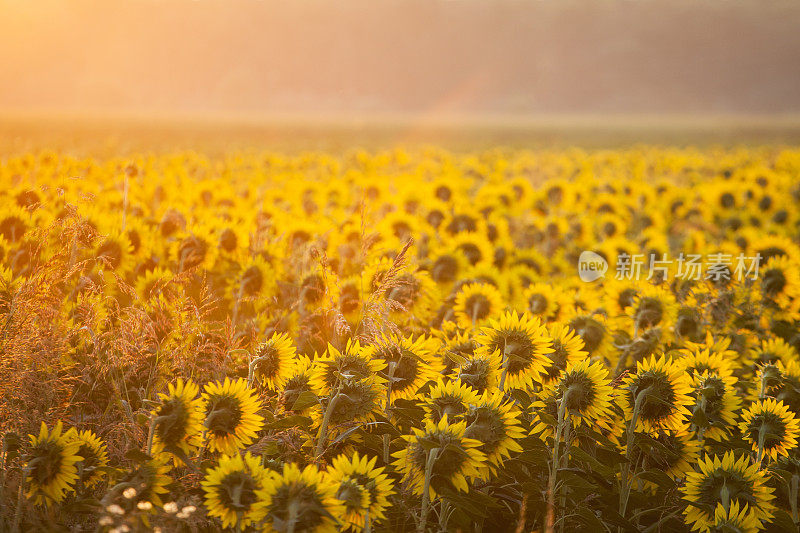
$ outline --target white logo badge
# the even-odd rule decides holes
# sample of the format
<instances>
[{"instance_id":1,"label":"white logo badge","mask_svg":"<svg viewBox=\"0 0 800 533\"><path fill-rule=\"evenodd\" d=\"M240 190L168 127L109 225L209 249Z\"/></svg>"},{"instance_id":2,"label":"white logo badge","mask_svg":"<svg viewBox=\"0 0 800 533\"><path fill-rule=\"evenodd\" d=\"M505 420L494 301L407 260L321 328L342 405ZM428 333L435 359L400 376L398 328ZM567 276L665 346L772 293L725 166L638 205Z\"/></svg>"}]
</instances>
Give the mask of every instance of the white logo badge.
<instances>
[{"instance_id":1,"label":"white logo badge","mask_svg":"<svg viewBox=\"0 0 800 533\"><path fill-rule=\"evenodd\" d=\"M608 263L601 255L589 250L581 252L578 263L578 273L581 280L585 282L592 282L603 277L608 269Z\"/></svg>"}]
</instances>

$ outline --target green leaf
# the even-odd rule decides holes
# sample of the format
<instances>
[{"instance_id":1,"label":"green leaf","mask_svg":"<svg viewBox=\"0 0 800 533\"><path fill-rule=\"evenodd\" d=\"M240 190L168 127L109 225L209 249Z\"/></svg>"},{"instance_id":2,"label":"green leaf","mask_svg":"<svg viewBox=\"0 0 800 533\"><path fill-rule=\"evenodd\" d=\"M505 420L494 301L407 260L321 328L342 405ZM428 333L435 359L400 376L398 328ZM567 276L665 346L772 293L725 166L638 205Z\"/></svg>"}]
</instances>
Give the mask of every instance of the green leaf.
<instances>
[{"instance_id":1,"label":"green leaf","mask_svg":"<svg viewBox=\"0 0 800 533\"><path fill-rule=\"evenodd\" d=\"M317 397L313 392L309 391L303 391L298 397L293 404L291 408L292 411L301 411L308 408L318 404L319 401Z\"/></svg>"},{"instance_id":2,"label":"green leaf","mask_svg":"<svg viewBox=\"0 0 800 533\"><path fill-rule=\"evenodd\" d=\"M125 458L126 458L139 464L143 464L152 460L152 457L137 449L132 449L125 453Z\"/></svg>"},{"instance_id":3,"label":"green leaf","mask_svg":"<svg viewBox=\"0 0 800 533\"><path fill-rule=\"evenodd\" d=\"M264 429L271 430L279 430L293 428L308 429L313 422L311 418L299 415L292 415L287 417L277 420L269 424L265 425Z\"/></svg>"}]
</instances>

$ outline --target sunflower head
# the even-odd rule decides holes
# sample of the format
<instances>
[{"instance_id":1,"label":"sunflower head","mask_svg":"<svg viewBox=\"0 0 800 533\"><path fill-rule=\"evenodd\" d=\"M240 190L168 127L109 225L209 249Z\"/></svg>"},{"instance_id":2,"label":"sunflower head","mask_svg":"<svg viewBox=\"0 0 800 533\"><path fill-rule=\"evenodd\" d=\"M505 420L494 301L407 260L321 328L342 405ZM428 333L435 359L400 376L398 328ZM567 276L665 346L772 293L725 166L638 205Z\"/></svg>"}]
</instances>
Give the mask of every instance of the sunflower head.
<instances>
[{"instance_id":1,"label":"sunflower head","mask_svg":"<svg viewBox=\"0 0 800 533\"><path fill-rule=\"evenodd\" d=\"M328 469L328 478L338 486L336 496L344 506L344 522L357 532L364 529L368 519L371 527L385 518L384 512L389 504L388 497L393 493L392 482L387 475L383 473L384 468L375 466L377 457L370 459L355 452L351 458L341 455L335 458Z\"/></svg>"},{"instance_id":2,"label":"sunflower head","mask_svg":"<svg viewBox=\"0 0 800 533\"><path fill-rule=\"evenodd\" d=\"M279 531L293 523L293 530L317 533L335 533L345 512L344 505L336 498L337 486L324 472L319 472L315 466L310 465L301 470L294 464L284 464L282 473L269 477L264 488L256 491L258 515L260 520L267 526L267 530Z\"/></svg>"},{"instance_id":3,"label":"sunflower head","mask_svg":"<svg viewBox=\"0 0 800 533\"><path fill-rule=\"evenodd\" d=\"M636 415L636 431L643 431L654 434L661 430L671 430L678 431L684 428L689 411L688 407L691 403L690 395L691 390L689 378L677 365L663 357L653 357L637 364L637 371L626 377L624 390L618 398L628 420L632 420L638 402L638 411Z\"/></svg>"},{"instance_id":4,"label":"sunflower head","mask_svg":"<svg viewBox=\"0 0 800 533\"><path fill-rule=\"evenodd\" d=\"M685 519L694 531L707 531L715 523L715 512L718 505L729 506L736 502L743 509L749 506L748 512L757 523L769 521L773 517L772 490L766 484L766 471L760 470L757 464L752 464L748 455L736 457L733 452L728 452L721 456L708 456L698 461L697 471L687 473L686 484L682 490L689 505L684 509Z\"/></svg>"},{"instance_id":5,"label":"sunflower head","mask_svg":"<svg viewBox=\"0 0 800 533\"><path fill-rule=\"evenodd\" d=\"M408 447L393 454L396 459L392 464L404 474L404 478L409 481L415 493L419 495L423 492L426 467L432 461L430 490L433 498L438 491L448 488L466 492L469 487L468 479L478 480L483 478L486 467L486 455L478 448L482 445L479 441L465 437L466 422L448 423L448 419L446 415L437 423L427 420L423 428L413 428L413 435L405 437L408 443Z\"/></svg>"},{"instance_id":6,"label":"sunflower head","mask_svg":"<svg viewBox=\"0 0 800 533\"><path fill-rule=\"evenodd\" d=\"M102 468L108 466L108 460L107 447L98 436L89 430L82 431L73 433L73 438L80 445L76 454L82 458L76 465L81 483L86 487L93 487L103 478Z\"/></svg>"},{"instance_id":7,"label":"sunflower head","mask_svg":"<svg viewBox=\"0 0 800 533\"><path fill-rule=\"evenodd\" d=\"M71 492L78 477L76 465L83 458L77 454L81 444L74 438L74 429L63 432L63 424L59 421L50 431L43 422L38 436L30 435L30 451L26 454L27 486L27 497L33 499L36 504L43 504L50 502L60 502L64 497L66 493Z\"/></svg>"},{"instance_id":8,"label":"sunflower head","mask_svg":"<svg viewBox=\"0 0 800 533\"><path fill-rule=\"evenodd\" d=\"M252 362L254 376L271 390L277 390L281 388L288 378L292 363L296 354L296 350L287 334L283 333L275 333L267 340L258 345L255 349L253 354L254 358Z\"/></svg>"},{"instance_id":9,"label":"sunflower head","mask_svg":"<svg viewBox=\"0 0 800 533\"><path fill-rule=\"evenodd\" d=\"M477 404L479 394L466 384L455 381L440 381L432 387L427 396L424 407L426 414L426 419L436 423L445 417L454 422L461 421L464 414L469 410L470 406Z\"/></svg>"},{"instance_id":10,"label":"sunflower head","mask_svg":"<svg viewBox=\"0 0 800 533\"><path fill-rule=\"evenodd\" d=\"M466 425L464 436L481 442L480 450L487 456L487 466L493 473L496 467L501 466L504 459L510 456L511 452L521 452L522 448L517 441L525 436L525 432L520 424L520 411L515 407L513 402L504 400L502 391L495 390L491 393L485 392L475 406L470 407L468 411L463 417Z\"/></svg>"},{"instance_id":11,"label":"sunflower head","mask_svg":"<svg viewBox=\"0 0 800 533\"><path fill-rule=\"evenodd\" d=\"M199 392L199 387L190 381L185 382L180 378L176 384L169 384L168 392L159 394L160 404L152 413L153 421L153 450L157 453L163 451L170 453L179 459L189 455L199 448L201 444L202 422L203 418L202 401L198 396Z\"/></svg>"},{"instance_id":12,"label":"sunflower head","mask_svg":"<svg viewBox=\"0 0 800 533\"><path fill-rule=\"evenodd\" d=\"M456 295L453 309L455 317L459 325L465 328L469 328L481 325L500 312L503 307L503 299L498 289L487 283L473 283L461 287Z\"/></svg>"},{"instance_id":13,"label":"sunflower head","mask_svg":"<svg viewBox=\"0 0 800 533\"><path fill-rule=\"evenodd\" d=\"M213 451L233 455L238 449L251 444L263 425L263 417L258 414L261 406L255 392L248 387L244 379L232 380L227 378L222 382L215 382L207 384L202 397L205 416L204 424L209 447Z\"/></svg>"},{"instance_id":14,"label":"sunflower head","mask_svg":"<svg viewBox=\"0 0 800 533\"><path fill-rule=\"evenodd\" d=\"M269 471L263 467L259 458L247 453L243 456L237 455L231 456L225 455L221 456L217 466L208 470L204 480L201 484L205 493L205 503L209 515L220 519L224 528L245 527L260 518L260 511L256 504L258 500L256 490L263 490L270 475Z\"/></svg>"},{"instance_id":15,"label":"sunflower head","mask_svg":"<svg viewBox=\"0 0 800 533\"><path fill-rule=\"evenodd\" d=\"M781 456L787 456L790 450L796 447L800 433L800 422L784 403L771 398L767 398L753 403L750 408L744 411L739 427L745 439L750 442L753 450L758 453L759 460L763 457L768 457L774 460Z\"/></svg>"},{"instance_id":16,"label":"sunflower head","mask_svg":"<svg viewBox=\"0 0 800 533\"><path fill-rule=\"evenodd\" d=\"M548 332L539 319L526 314L520 316L515 312L505 312L497 321L492 320L489 326L482 329L476 340L480 346L478 353L487 353L499 352L506 376L504 386L508 388L531 388L534 383L539 383L545 371L545 366L549 364L548 355L553 353L552 340Z\"/></svg>"}]
</instances>

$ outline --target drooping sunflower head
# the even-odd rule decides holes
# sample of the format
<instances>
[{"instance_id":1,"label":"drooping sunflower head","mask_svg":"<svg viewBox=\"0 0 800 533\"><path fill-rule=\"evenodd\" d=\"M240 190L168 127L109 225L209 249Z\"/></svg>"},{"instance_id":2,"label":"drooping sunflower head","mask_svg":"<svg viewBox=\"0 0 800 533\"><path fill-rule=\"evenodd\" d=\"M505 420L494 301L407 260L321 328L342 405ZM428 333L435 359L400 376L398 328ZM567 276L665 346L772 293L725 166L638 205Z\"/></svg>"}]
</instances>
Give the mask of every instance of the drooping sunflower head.
<instances>
[{"instance_id":1,"label":"drooping sunflower head","mask_svg":"<svg viewBox=\"0 0 800 533\"><path fill-rule=\"evenodd\" d=\"M798 304L797 300L800 295L800 274L798 274L797 263L785 256L768 259L758 275L758 286L760 294L767 305L782 311L791 311L796 312Z\"/></svg>"},{"instance_id":2,"label":"drooping sunflower head","mask_svg":"<svg viewBox=\"0 0 800 533\"><path fill-rule=\"evenodd\" d=\"M681 356L674 360L675 364L692 376L698 376L704 374L713 374L727 379L733 375L733 368L729 359L724 352L717 351L700 345L691 345L691 347L683 349L678 352Z\"/></svg>"},{"instance_id":3,"label":"drooping sunflower head","mask_svg":"<svg viewBox=\"0 0 800 533\"><path fill-rule=\"evenodd\" d=\"M393 454L396 459L392 464L399 470L410 484L415 494L419 495L423 493L426 465L432 460L430 491L432 497L447 488L465 492L469 489L468 479L480 480L486 472L486 455L480 451L481 442L465 437L466 421L450 424L446 415L438 423L427 420L423 428L413 428L413 434L404 437L408 443L407 447ZM436 446L432 449L428 445L432 443ZM425 447L420 441L426 441Z\"/></svg>"},{"instance_id":4,"label":"drooping sunflower head","mask_svg":"<svg viewBox=\"0 0 800 533\"><path fill-rule=\"evenodd\" d=\"M481 443L480 450L486 455L488 468L493 472L502 465L503 460L510 456L511 452L521 452L522 448L517 441L525 436L525 432L519 421L521 414L511 401L504 400L502 391L484 392L476 405L471 406L463 418L466 423L465 437L477 440Z\"/></svg>"},{"instance_id":5,"label":"drooping sunflower head","mask_svg":"<svg viewBox=\"0 0 800 533\"><path fill-rule=\"evenodd\" d=\"M25 458L27 466L28 476L26 480L28 497L38 504L43 504L62 501L66 494L74 490L74 485L78 478L76 464L83 458L77 454L81 444L74 438L74 429L63 432L63 424L59 421L50 431L43 421L38 436L30 435L30 449Z\"/></svg>"},{"instance_id":6,"label":"drooping sunflower head","mask_svg":"<svg viewBox=\"0 0 800 533\"><path fill-rule=\"evenodd\" d=\"M292 369L292 364L297 351L286 333L274 333L269 339L263 342L256 347L253 354L254 358L252 362L254 376L271 390L279 390L286 382Z\"/></svg>"},{"instance_id":7,"label":"drooping sunflower head","mask_svg":"<svg viewBox=\"0 0 800 533\"><path fill-rule=\"evenodd\" d=\"M282 473L270 477L265 483L265 487L255 491L258 501L255 505L259 519L264 525L266 531L285 531L288 526L297 532L322 533L335 533L344 515L345 509L340 500L336 499L337 485L324 472L320 472L314 465L310 465L301 470L294 463L284 464Z\"/></svg>"},{"instance_id":8,"label":"drooping sunflower head","mask_svg":"<svg viewBox=\"0 0 800 533\"><path fill-rule=\"evenodd\" d=\"M739 427L745 439L751 444L753 451L759 454L759 458L768 457L775 461L779 456L787 456L790 450L797 446L800 433L800 422L784 403L771 398L767 398L753 403L750 408L744 411Z\"/></svg>"},{"instance_id":9,"label":"drooping sunflower head","mask_svg":"<svg viewBox=\"0 0 800 533\"><path fill-rule=\"evenodd\" d=\"M360 455L355 451L351 459L345 455L341 455L332 460L327 472L329 479L337 485L336 497L343 503L345 511L343 518L344 524L349 526L356 531L364 530L368 518L370 527L385 519L385 511L389 504L388 497L394 492L392 480L384 472L384 468L375 466L377 457L370 459L365 455Z\"/></svg>"},{"instance_id":10,"label":"drooping sunflower head","mask_svg":"<svg viewBox=\"0 0 800 533\"><path fill-rule=\"evenodd\" d=\"M185 382L179 378L176 384L169 384L167 393L159 393L159 404L152 413L153 421L153 449L155 453L166 452L172 455L178 462L182 462L181 456L185 457L191 454L202 445L203 403L202 399L198 397L199 387L190 381Z\"/></svg>"},{"instance_id":11,"label":"drooping sunflower head","mask_svg":"<svg viewBox=\"0 0 800 533\"><path fill-rule=\"evenodd\" d=\"M231 380L227 378L222 382L213 382L206 385L202 396L205 419L204 423L208 445L210 449L224 454L233 455L239 449L252 443L263 424L263 417L258 414L261 405L255 392L248 387L244 379Z\"/></svg>"},{"instance_id":12,"label":"drooping sunflower head","mask_svg":"<svg viewBox=\"0 0 800 533\"><path fill-rule=\"evenodd\" d=\"M544 385L551 383L558 379L559 375L571 364L576 364L588 358L588 353L583 350L584 346L583 340L572 330L561 324L553 324L548 328L549 334L552 340L552 352L547 355L548 362L546 363L545 372L542 377L542 381Z\"/></svg>"},{"instance_id":13,"label":"drooping sunflower head","mask_svg":"<svg viewBox=\"0 0 800 533\"><path fill-rule=\"evenodd\" d=\"M271 472L261 465L260 458L247 454L243 456L236 454L232 456L222 454L216 467L208 469L204 480L201 485L205 493L205 503L209 516L219 518L225 528L243 528L261 518L261 511L256 505L258 498L256 491L265 489Z\"/></svg>"},{"instance_id":14,"label":"drooping sunflower head","mask_svg":"<svg viewBox=\"0 0 800 533\"><path fill-rule=\"evenodd\" d=\"M607 325L603 315L597 314L591 314L575 311L571 317L567 320L567 326L580 336L584 343L584 350L588 352L590 357L595 359L607 357L612 349L612 334Z\"/></svg>"},{"instance_id":15,"label":"drooping sunflower head","mask_svg":"<svg viewBox=\"0 0 800 533\"><path fill-rule=\"evenodd\" d=\"M684 509L685 520L694 531L707 531L715 523L715 511L718 504L730 505L736 502L742 510L749 505L748 512L758 524L769 521L773 517L772 490L766 484L766 471L760 470L757 464L752 464L748 455L743 455L737 458L733 452L727 452L722 457L715 455L700 459L697 464L697 471L687 473L686 484L682 489L686 500L692 503Z\"/></svg>"},{"instance_id":16,"label":"drooping sunflower head","mask_svg":"<svg viewBox=\"0 0 800 533\"><path fill-rule=\"evenodd\" d=\"M89 430L78 431L73 433L74 441L78 443L79 447L76 454L82 458L76 465L81 483L86 487L90 488L94 486L102 479L103 475L102 468L108 466L108 458L107 447L99 437Z\"/></svg>"},{"instance_id":17,"label":"drooping sunflower head","mask_svg":"<svg viewBox=\"0 0 800 533\"><path fill-rule=\"evenodd\" d=\"M314 359L312 366L310 384L313 391L319 396L326 396L334 392L339 385L346 381L361 380L376 376L380 372L385 370L387 365L385 361L379 358L372 358L366 349L362 348L358 342L348 342L345 349L341 352L329 344L326 356Z\"/></svg>"},{"instance_id":18,"label":"drooping sunflower head","mask_svg":"<svg viewBox=\"0 0 800 533\"><path fill-rule=\"evenodd\" d=\"M636 420L636 430L654 434L662 430L680 431L684 426L689 413L688 407L691 403L691 386L689 378L681 369L670 360L663 357L657 358L653 356L647 360L637 363L637 371L627 376L624 381L624 389L617 397L628 421L632 420L638 400L639 405Z\"/></svg>"},{"instance_id":19,"label":"drooping sunflower head","mask_svg":"<svg viewBox=\"0 0 800 533\"><path fill-rule=\"evenodd\" d=\"M705 371L694 376L693 405L689 406L692 411L691 426L697 435L710 439L721 440L728 435L733 428L742 402L736 391L736 379L731 376L725 377Z\"/></svg>"},{"instance_id":20,"label":"drooping sunflower head","mask_svg":"<svg viewBox=\"0 0 800 533\"><path fill-rule=\"evenodd\" d=\"M459 325L465 328L469 328L481 325L494 316L498 315L503 308L503 299L498 289L489 284L483 283L477 284L473 283L461 287L456 295L453 309L455 317Z\"/></svg>"},{"instance_id":21,"label":"drooping sunflower head","mask_svg":"<svg viewBox=\"0 0 800 533\"><path fill-rule=\"evenodd\" d=\"M785 365L800 360L796 350L791 345L781 338L776 337L769 339L765 339L761 341L760 345L754 347L750 350L749 357L755 363L773 363L780 361Z\"/></svg>"},{"instance_id":22,"label":"drooping sunflower head","mask_svg":"<svg viewBox=\"0 0 800 533\"><path fill-rule=\"evenodd\" d=\"M478 353L487 353L498 352L503 362L505 377L504 387L511 388L529 389L536 383L540 383L546 367L550 362L548 355L553 353L552 340L548 332L539 319L526 314L519 315L515 312L506 312L496 321L492 321L489 326L482 329L476 340L480 346Z\"/></svg>"}]
</instances>

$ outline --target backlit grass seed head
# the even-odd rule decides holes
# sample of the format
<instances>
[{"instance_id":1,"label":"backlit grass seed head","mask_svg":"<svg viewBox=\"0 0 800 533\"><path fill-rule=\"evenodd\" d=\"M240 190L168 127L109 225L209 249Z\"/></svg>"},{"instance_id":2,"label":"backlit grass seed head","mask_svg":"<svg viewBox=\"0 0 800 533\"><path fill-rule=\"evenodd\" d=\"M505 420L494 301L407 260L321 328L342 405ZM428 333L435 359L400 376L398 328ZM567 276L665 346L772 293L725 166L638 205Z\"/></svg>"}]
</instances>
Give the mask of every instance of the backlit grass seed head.
<instances>
[{"instance_id":1,"label":"backlit grass seed head","mask_svg":"<svg viewBox=\"0 0 800 533\"><path fill-rule=\"evenodd\" d=\"M242 379L232 380L226 378L221 382L213 382L206 385L202 397L205 416L204 423L207 441L209 449L225 454L232 455L239 449L251 444L263 426L263 417L257 413L262 408L254 390L247 387L246 381Z\"/></svg>"}]
</instances>

